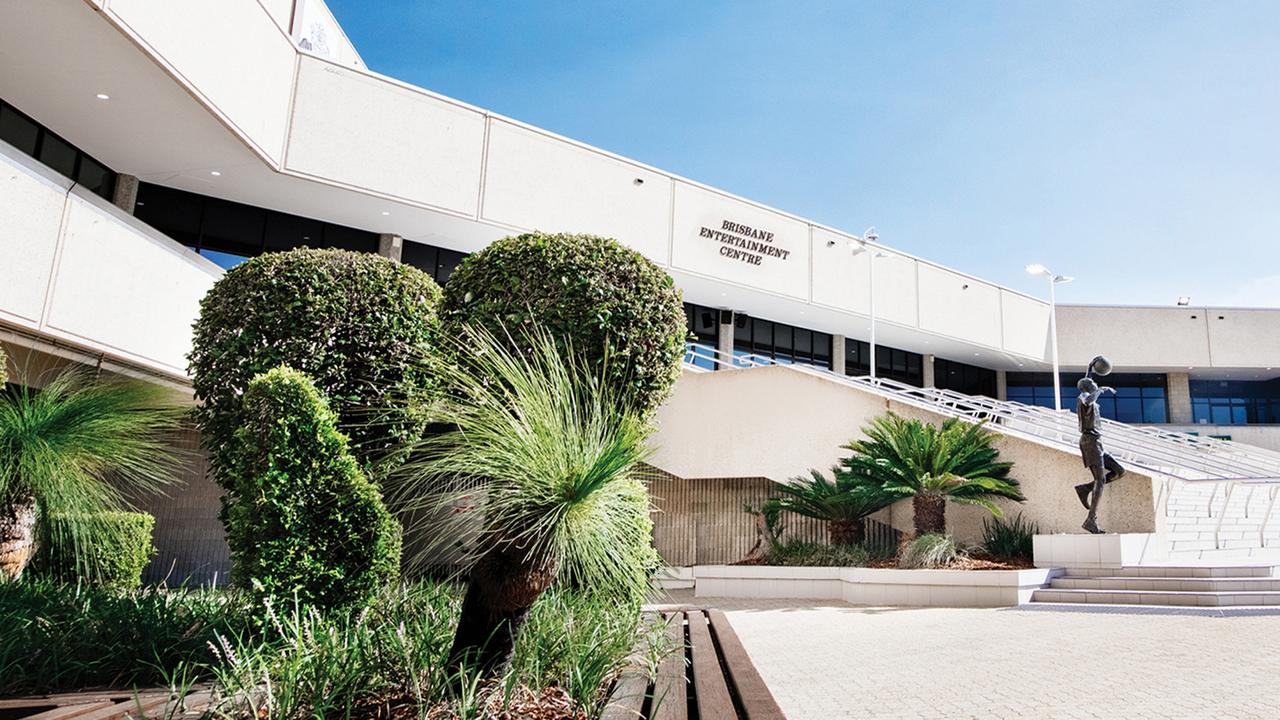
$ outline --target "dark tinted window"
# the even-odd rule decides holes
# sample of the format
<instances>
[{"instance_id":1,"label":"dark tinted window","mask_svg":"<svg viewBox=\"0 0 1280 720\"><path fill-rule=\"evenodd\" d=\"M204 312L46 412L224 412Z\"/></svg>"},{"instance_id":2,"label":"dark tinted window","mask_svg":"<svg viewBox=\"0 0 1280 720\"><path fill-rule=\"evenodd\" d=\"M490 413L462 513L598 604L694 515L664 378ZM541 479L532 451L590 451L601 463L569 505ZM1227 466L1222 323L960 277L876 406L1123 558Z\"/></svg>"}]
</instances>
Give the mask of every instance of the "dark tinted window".
<instances>
[{"instance_id":1,"label":"dark tinted window","mask_svg":"<svg viewBox=\"0 0 1280 720\"><path fill-rule=\"evenodd\" d=\"M936 387L972 395L979 395L995 398L998 393L996 371L960 362L937 358L934 362L934 383Z\"/></svg>"},{"instance_id":2,"label":"dark tinted window","mask_svg":"<svg viewBox=\"0 0 1280 720\"><path fill-rule=\"evenodd\" d=\"M139 219L184 245L197 248L204 204L200 196L185 192L142 182L139 186L135 216Z\"/></svg>"},{"instance_id":3,"label":"dark tinted window","mask_svg":"<svg viewBox=\"0 0 1280 720\"><path fill-rule=\"evenodd\" d=\"M0 139L29 155L34 156L41 129L39 125L10 106L0 103Z\"/></svg>"},{"instance_id":4,"label":"dark tinted window","mask_svg":"<svg viewBox=\"0 0 1280 720\"><path fill-rule=\"evenodd\" d=\"M266 210L212 198L206 199L201 234L201 248L234 253L245 256L253 256L262 253Z\"/></svg>"},{"instance_id":5,"label":"dark tinted window","mask_svg":"<svg viewBox=\"0 0 1280 720\"><path fill-rule=\"evenodd\" d=\"M115 173L33 119L12 106L0 100L0 139L10 144L63 175L83 185L95 193L107 199L111 199L115 184Z\"/></svg>"}]
</instances>

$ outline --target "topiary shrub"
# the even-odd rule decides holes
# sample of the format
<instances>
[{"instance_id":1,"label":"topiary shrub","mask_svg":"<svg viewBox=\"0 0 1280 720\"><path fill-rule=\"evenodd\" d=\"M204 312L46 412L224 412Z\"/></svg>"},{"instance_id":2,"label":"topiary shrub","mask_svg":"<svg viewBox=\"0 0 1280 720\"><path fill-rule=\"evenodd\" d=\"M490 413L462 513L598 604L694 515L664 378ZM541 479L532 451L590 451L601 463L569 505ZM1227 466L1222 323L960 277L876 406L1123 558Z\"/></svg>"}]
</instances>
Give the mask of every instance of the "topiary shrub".
<instances>
[{"instance_id":1,"label":"topiary shrub","mask_svg":"<svg viewBox=\"0 0 1280 720\"><path fill-rule=\"evenodd\" d=\"M140 586L142 571L156 552L152 540L155 520L152 515L139 512L101 512L74 516L51 514L40 523L39 547L31 568L35 574L70 583L81 582L117 590L130 590ZM74 537L87 537L93 540L78 553ZM80 532L73 534L66 529L74 525Z\"/></svg>"},{"instance_id":2,"label":"topiary shrub","mask_svg":"<svg viewBox=\"0 0 1280 720\"><path fill-rule=\"evenodd\" d=\"M401 457L392 451L417 438L424 426L420 407L435 390L429 365L418 360L432 349L441 290L428 274L375 255L336 250L301 249L258 256L228 271L203 298L189 358L196 396L202 401L195 414L221 483L228 491L234 483L224 477L234 434L243 423L241 397L255 376L283 364L306 373L328 398L358 458L377 479Z\"/></svg>"},{"instance_id":3,"label":"topiary shrub","mask_svg":"<svg viewBox=\"0 0 1280 720\"><path fill-rule=\"evenodd\" d=\"M242 427L237 431L230 476L236 478L236 501L228 506L225 518L236 583L253 588L254 595L286 603L294 601L324 609L365 604L382 585L398 576L401 545L400 527L384 506L377 487L368 480L349 449L347 439L336 427L337 417L310 379L299 371L280 366L251 380L243 400Z\"/></svg>"},{"instance_id":4,"label":"topiary shrub","mask_svg":"<svg viewBox=\"0 0 1280 720\"><path fill-rule=\"evenodd\" d=\"M481 327L498 337L510 336L526 353L530 344L523 331L537 324L549 331L563 351L568 347L595 367L606 366L606 379L616 388L622 401L644 412L653 410L666 398L679 375L687 332L681 297L670 276L647 258L611 239L587 235L529 233L502 239L463 260L446 285L441 315L445 330L456 336L466 324Z\"/></svg>"}]
</instances>

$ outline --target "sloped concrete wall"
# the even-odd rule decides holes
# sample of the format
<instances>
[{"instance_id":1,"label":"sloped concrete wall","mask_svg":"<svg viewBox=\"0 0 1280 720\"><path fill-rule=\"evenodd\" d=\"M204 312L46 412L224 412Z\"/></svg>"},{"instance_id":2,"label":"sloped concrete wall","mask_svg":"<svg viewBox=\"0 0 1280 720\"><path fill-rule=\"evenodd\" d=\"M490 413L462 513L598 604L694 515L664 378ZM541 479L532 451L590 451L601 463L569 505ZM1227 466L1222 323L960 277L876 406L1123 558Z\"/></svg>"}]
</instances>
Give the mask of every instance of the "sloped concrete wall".
<instances>
[{"instance_id":1,"label":"sloped concrete wall","mask_svg":"<svg viewBox=\"0 0 1280 720\"><path fill-rule=\"evenodd\" d=\"M827 469L848 452L839 446L863 436L861 428L873 418L887 411L940 424L946 417L836 382L783 367L766 367L725 372L685 373L668 403L659 412L651 465L683 478L764 477L779 483L807 472L809 467ZM1026 503L1000 502L1009 514L1022 512L1025 519L1037 523L1042 533L1078 532L1085 513L1071 488L1091 478L1078 455L1017 437L1001 436L997 442L1002 458L1015 462L1014 475L1022 484ZM1148 475L1134 471L1108 487L1099 520L1107 531L1140 533L1157 531L1156 484ZM976 543L982 536L982 521L990 515L981 508L951 504L948 509L948 528L959 540ZM874 517L903 531L911 530L911 503L906 500Z\"/></svg>"}]
</instances>

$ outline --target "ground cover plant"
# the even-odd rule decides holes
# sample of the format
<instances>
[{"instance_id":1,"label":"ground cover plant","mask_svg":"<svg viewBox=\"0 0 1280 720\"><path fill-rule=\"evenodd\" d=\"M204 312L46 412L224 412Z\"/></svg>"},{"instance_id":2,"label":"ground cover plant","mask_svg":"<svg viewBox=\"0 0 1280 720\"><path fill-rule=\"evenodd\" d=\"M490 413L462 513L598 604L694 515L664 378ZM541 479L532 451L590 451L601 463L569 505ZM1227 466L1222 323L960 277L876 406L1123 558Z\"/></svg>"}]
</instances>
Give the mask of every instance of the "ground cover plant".
<instances>
[{"instance_id":1,"label":"ground cover plant","mask_svg":"<svg viewBox=\"0 0 1280 720\"><path fill-rule=\"evenodd\" d=\"M97 522L98 513L128 509L127 493L157 493L173 481L177 457L167 440L179 427L184 412L167 389L154 384L132 381L99 379L84 371L66 370L50 378L42 387L9 386L0 392L0 580L19 578L31 561L37 540L37 519L44 519L47 538L68 548L85 576L91 578L100 571L92 564L94 544L127 542L127 538L112 537L118 532L129 533L125 524Z\"/></svg>"},{"instance_id":2,"label":"ground cover plant","mask_svg":"<svg viewBox=\"0 0 1280 720\"><path fill-rule=\"evenodd\" d=\"M989 521L984 519L983 528L983 540L981 546L983 553L992 558L1029 564L1033 561L1033 537L1040 532L1038 524L1024 520L1021 512L1011 520L1007 518L994 518Z\"/></svg>"}]
</instances>

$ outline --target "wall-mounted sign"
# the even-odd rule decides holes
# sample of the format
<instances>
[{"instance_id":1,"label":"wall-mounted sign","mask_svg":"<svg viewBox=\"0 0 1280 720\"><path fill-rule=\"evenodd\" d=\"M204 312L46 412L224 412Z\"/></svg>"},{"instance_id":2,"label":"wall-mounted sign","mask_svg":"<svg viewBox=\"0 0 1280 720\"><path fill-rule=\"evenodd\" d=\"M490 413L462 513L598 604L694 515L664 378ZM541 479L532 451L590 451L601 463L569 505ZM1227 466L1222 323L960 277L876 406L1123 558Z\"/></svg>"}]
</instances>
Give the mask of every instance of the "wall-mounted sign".
<instances>
[{"instance_id":1,"label":"wall-mounted sign","mask_svg":"<svg viewBox=\"0 0 1280 720\"><path fill-rule=\"evenodd\" d=\"M700 226L699 237L721 244L717 253L722 257L756 266L761 265L764 258L775 258L781 261L786 261L792 252L774 245L774 233L727 219L723 219L718 227Z\"/></svg>"}]
</instances>

